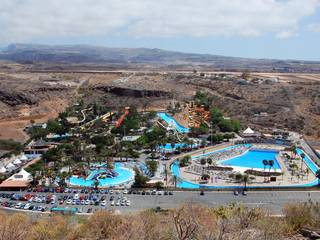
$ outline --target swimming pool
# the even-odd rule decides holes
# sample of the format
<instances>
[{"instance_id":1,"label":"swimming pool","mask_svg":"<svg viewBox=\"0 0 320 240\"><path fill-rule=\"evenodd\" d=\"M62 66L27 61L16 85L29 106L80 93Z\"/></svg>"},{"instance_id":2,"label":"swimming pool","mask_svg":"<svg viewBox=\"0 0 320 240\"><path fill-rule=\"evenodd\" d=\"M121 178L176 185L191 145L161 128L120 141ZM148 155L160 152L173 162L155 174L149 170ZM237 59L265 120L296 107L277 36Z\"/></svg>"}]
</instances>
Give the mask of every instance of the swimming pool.
<instances>
[{"instance_id":1,"label":"swimming pool","mask_svg":"<svg viewBox=\"0 0 320 240\"><path fill-rule=\"evenodd\" d=\"M168 143L163 146L159 146L160 150L164 149L166 151L170 151L175 150L179 148L187 147L188 145L185 143L175 143L174 147L172 149L171 143ZM192 148L196 148L198 145L196 144L192 144L194 145L189 145L190 149L192 146Z\"/></svg>"},{"instance_id":2,"label":"swimming pool","mask_svg":"<svg viewBox=\"0 0 320 240\"><path fill-rule=\"evenodd\" d=\"M249 165L248 160L256 156L260 161L262 165L258 164L259 161L251 161L251 166L257 168L264 168L262 161L263 156L270 158L275 157L278 151L266 150L258 150L252 149L241 156L236 157L232 159L224 160L229 164L237 164L238 166L239 162L242 166ZM177 181L177 187L181 188L192 189L206 188L209 189L222 189L243 188L239 185L230 186L208 185L203 185L196 183L191 182L181 178L180 175L180 169L178 161L176 161L171 165L171 170L172 174L176 177ZM307 183L286 185L273 186L273 188L282 188L303 187L310 187L317 186L319 182L316 178ZM315 173L319 168L303 150L297 147L297 152L300 156L303 152L305 154L304 161L311 171ZM265 186L248 186L248 188L265 188ZM280 165L279 165L278 161L274 161L276 168L281 169ZM213 152L220 152L230 148L229 146L228 148L223 149ZM208 153L205 155L209 155L213 153ZM237 158L236 162L232 160ZM195 157L197 158L202 155ZM268 168L265 169L268 170Z\"/></svg>"},{"instance_id":3,"label":"swimming pool","mask_svg":"<svg viewBox=\"0 0 320 240\"><path fill-rule=\"evenodd\" d=\"M263 162L263 160L271 160L275 161L273 166L270 170L273 171L281 171L281 168L279 163L276 158L278 151L268 150L254 150L250 149L250 150L239 156L226 160L219 161L218 164L224 165L225 166L229 166L237 168L245 169L264 170L269 171L269 167L269 166L264 167Z\"/></svg>"},{"instance_id":4,"label":"swimming pool","mask_svg":"<svg viewBox=\"0 0 320 240\"><path fill-rule=\"evenodd\" d=\"M118 175L115 177L111 178L99 179L99 187L105 187L116 186L122 184L128 183L129 181L133 180L134 176L134 175L133 171L129 169L124 167L121 163L115 163L114 166L114 170ZM92 171L86 179L82 177L78 178L80 177L74 176L70 177L69 182L72 185L84 187L93 187L94 185L94 181L93 177L97 174L101 173L104 170L102 170L97 169Z\"/></svg>"},{"instance_id":5,"label":"swimming pool","mask_svg":"<svg viewBox=\"0 0 320 240\"><path fill-rule=\"evenodd\" d=\"M178 132L181 133L187 133L191 130L188 128L184 127L180 124L171 116L166 113L162 112L160 112L156 114L169 125L173 125Z\"/></svg>"}]
</instances>

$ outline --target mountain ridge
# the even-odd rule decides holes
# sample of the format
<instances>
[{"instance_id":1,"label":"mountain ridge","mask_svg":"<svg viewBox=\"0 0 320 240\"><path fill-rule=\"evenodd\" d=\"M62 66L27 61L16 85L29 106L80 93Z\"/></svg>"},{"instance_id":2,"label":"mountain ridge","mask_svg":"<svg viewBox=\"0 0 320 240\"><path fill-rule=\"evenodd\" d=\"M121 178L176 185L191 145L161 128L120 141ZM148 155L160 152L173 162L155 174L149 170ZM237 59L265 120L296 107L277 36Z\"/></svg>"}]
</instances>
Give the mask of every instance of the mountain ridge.
<instances>
[{"instance_id":1,"label":"mountain ridge","mask_svg":"<svg viewBox=\"0 0 320 240\"><path fill-rule=\"evenodd\" d=\"M204 66L214 69L221 69L228 70L235 69L244 70L242 69L265 71L296 72L320 72L320 61L298 60L290 60L254 58L249 58L226 56L209 54L187 53L176 51L172 51L155 48L114 48L81 44L75 45L54 45L32 44L9 44L6 49L0 51L0 59L23 63L36 63L41 62L48 63L83 64L87 63L100 64L135 64L166 65L174 65Z\"/></svg>"}]
</instances>

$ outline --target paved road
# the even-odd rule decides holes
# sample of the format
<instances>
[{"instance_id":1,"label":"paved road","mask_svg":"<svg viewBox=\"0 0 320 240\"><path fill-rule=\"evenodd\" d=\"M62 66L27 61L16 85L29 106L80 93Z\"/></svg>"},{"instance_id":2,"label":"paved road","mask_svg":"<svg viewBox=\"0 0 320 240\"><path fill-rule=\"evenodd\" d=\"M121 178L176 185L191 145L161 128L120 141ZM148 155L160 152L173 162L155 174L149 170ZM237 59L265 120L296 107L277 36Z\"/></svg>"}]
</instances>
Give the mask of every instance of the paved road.
<instances>
[{"instance_id":1,"label":"paved road","mask_svg":"<svg viewBox=\"0 0 320 240\"><path fill-rule=\"evenodd\" d=\"M174 196L144 195L125 195L131 202L131 206L127 206L111 207L109 202L110 194L106 195L108 201L106 207L96 206L75 206L85 211L89 208L93 208L95 210L100 208L109 210L112 209L117 209L123 213L130 213L152 208L160 207L166 209L176 207L184 203L200 203L205 204L211 207L215 207L233 203L242 204L249 207L261 207L269 211L274 214L281 214L283 206L288 203L294 203L312 201L320 202L320 191L274 191L248 192L248 196L241 196L243 195L236 196L231 192L205 192L205 196L200 196L199 192L183 191L179 192L174 192ZM113 194L116 198L123 194L117 195ZM36 204L44 206L46 204ZM73 205L67 205L70 207Z\"/></svg>"},{"instance_id":2,"label":"paved road","mask_svg":"<svg viewBox=\"0 0 320 240\"><path fill-rule=\"evenodd\" d=\"M171 208L176 207L180 204L185 203L202 203L214 207L232 203L244 204L245 206L254 207L262 207L269 210L275 214L280 214L284 205L287 203L305 202L311 200L320 202L320 191L300 192L274 192L249 192L247 196L240 195L236 196L231 192L206 192L204 196L200 196L198 192L175 192L173 196L146 196L132 195L130 198L132 203L130 208L123 210L126 211L138 211L145 208L153 208L159 206L162 208Z\"/></svg>"}]
</instances>

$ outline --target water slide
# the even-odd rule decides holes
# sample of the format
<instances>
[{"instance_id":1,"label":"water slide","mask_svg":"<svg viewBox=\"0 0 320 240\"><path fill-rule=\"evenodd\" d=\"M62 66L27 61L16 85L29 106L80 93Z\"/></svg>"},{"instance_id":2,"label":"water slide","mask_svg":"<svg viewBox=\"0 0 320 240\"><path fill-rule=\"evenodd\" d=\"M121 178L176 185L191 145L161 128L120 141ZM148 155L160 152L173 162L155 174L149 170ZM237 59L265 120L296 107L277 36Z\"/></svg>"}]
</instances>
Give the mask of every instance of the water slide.
<instances>
[{"instance_id":1,"label":"water slide","mask_svg":"<svg viewBox=\"0 0 320 240\"><path fill-rule=\"evenodd\" d=\"M116 124L115 128L119 128L122 124L126 117L129 113L129 111L127 108L124 113L119 119Z\"/></svg>"},{"instance_id":2,"label":"water slide","mask_svg":"<svg viewBox=\"0 0 320 240\"><path fill-rule=\"evenodd\" d=\"M107 121L110 117L114 115L114 112L109 112L103 115L99 116L98 116L94 119L82 125L81 124L81 129L83 129L88 126L92 126L96 120L97 121L98 119L102 119L103 121Z\"/></svg>"}]
</instances>

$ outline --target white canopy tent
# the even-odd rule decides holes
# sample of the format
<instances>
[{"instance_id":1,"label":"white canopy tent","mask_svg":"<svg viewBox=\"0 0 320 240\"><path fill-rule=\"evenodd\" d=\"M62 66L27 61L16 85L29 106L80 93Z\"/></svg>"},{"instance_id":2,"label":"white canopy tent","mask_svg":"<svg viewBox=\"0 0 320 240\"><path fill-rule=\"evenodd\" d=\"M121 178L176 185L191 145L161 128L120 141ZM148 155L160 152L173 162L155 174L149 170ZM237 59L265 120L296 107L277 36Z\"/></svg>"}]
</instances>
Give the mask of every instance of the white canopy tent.
<instances>
[{"instance_id":1,"label":"white canopy tent","mask_svg":"<svg viewBox=\"0 0 320 240\"><path fill-rule=\"evenodd\" d=\"M29 160L28 159L25 155L24 156L23 154L20 158L20 160L24 162Z\"/></svg>"},{"instance_id":2,"label":"white canopy tent","mask_svg":"<svg viewBox=\"0 0 320 240\"><path fill-rule=\"evenodd\" d=\"M14 164L10 163L6 166L7 171L11 171L17 168L16 167Z\"/></svg>"},{"instance_id":3,"label":"white canopy tent","mask_svg":"<svg viewBox=\"0 0 320 240\"><path fill-rule=\"evenodd\" d=\"M22 164L21 160L18 158L14 160L13 163L13 164L18 165Z\"/></svg>"},{"instance_id":4,"label":"white canopy tent","mask_svg":"<svg viewBox=\"0 0 320 240\"><path fill-rule=\"evenodd\" d=\"M243 134L254 134L255 133L249 126L247 129L243 131Z\"/></svg>"}]
</instances>

